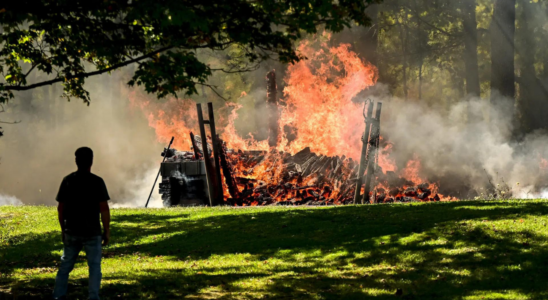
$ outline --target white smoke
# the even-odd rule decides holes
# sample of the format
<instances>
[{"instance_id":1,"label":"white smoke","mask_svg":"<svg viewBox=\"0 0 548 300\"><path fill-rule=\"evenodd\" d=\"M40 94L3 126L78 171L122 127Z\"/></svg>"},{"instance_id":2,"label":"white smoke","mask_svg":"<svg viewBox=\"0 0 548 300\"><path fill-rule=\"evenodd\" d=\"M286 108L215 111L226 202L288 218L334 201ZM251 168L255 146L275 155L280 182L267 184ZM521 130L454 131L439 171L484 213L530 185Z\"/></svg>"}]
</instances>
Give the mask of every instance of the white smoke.
<instances>
[{"instance_id":1,"label":"white smoke","mask_svg":"<svg viewBox=\"0 0 548 300\"><path fill-rule=\"evenodd\" d=\"M470 99L447 105L429 105L423 102L406 101L384 94L371 99L383 102L383 114L381 120L381 135L385 136L393 145L392 155L399 168L403 168L408 160L417 155L421 161L421 176L440 183L440 192L446 192L463 199L470 199L476 196L487 196L486 189L507 190L507 194L522 198L548 198L548 171L541 166L543 158L548 158L548 136L540 132L530 134L519 142L513 142L511 135L511 122L501 114L485 99Z\"/></svg>"},{"instance_id":2,"label":"white smoke","mask_svg":"<svg viewBox=\"0 0 548 300\"><path fill-rule=\"evenodd\" d=\"M3 194L0 194L0 206L8 206L6 205L15 206L19 206L24 204L19 200L19 199L14 196L7 195Z\"/></svg>"},{"instance_id":3,"label":"white smoke","mask_svg":"<svg viewBox=\"0 0 548 300\"><path fill-rule=\"evenodd\" d=\"M76 149L83 146L90 147L94 152L94 161L92 172L104 179L113 203L132 200L136 206L144 206L148 194L137 199L135 195L141 186L133 182L142 182L143 189L152 187L153 179L145 183L145 175L150 169L160 167L161 158L160 154L164 146L156 141L155 129L148 127L148 121L139 108L131 105L128 94L133 92L125 87L125 72L117 71L113 75L90 78L86 85L90 92L92 101L89 107L74 98L71 102L59 97L62 91L59 86L50 86L16 94L14 99L5 105L7 112L2 114L3 120L22 120L19 124L3 126L5 135L0 139L0 189L4 194L14 195L25 204L33 204L56 205L55 198L63 177L77 170L73 156ZM154 195L158 193L156 188Z\"/></svg>"},{"instance_id":4,"label":"white smoke","mask_svg":"<svg viewBox=\"0 0 548 300\"><path fill-rule=\"evenodd\" d=\"M130 207L144 207L146 203L152 188L152 185L158 173L159 163L157 168L151 168L143 174L139 174L135 179L127 183L125 188L129 189L122 199L118 199L113 206L113 208ZM154 187L148 206L151 208L160 208L164 206L158 190L159 188L158 184L162 180L160 175Z\"/></svg>"}]
</instances>

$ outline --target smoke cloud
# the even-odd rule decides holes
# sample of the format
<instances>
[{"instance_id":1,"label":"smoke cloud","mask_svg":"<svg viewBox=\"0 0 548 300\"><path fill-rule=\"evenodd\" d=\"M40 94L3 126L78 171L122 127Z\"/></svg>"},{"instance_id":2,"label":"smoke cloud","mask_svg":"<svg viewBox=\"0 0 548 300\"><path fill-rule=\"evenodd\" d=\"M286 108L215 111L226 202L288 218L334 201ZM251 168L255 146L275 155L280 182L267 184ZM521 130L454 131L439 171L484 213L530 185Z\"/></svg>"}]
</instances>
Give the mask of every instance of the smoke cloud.
<instances>
[{"instance_id":1,"label":"smoke cloud","mask_svg":"<svg viewBox=\"0 0 548 300\"><path fill-rule=\"evenodd\" d=\"M407 101L392 97L379 84L372 99L384 102L381 124L381 133L394 146L391 155L399 168L403 168L408 160L418 156L421 163L420 175L430 181L439 183L440 193L446 193L460 198L489 197L489 191L495 190L508 191L506 195L498 195L505 197L513 196L523 198L542 197L546 195L548 165L544 159L548 154L548 136L541 132L536 132L527 136L521 142L512 142L511 133L511 121L504 118L486 99L468 99L446 106L427 105L423 102Z\"/></svg>"},{"instance_id":2,"label":"smoke cloud","mask_svg":"<svg viewBox=\"0 0 548 300\"><path fill-rule=\"evenodd\" d=\"M0 194L0 206L10 205L17 206L21 205L23 204L19 199L14 196Z\"/></svg>"},{"instance_id":3,"label":"smoke cloud","mask_svg":"<svg viewBox=\"0 0 548 300\"><path fill-rule=\"evenodd\" d=\"M26 204L39 204L54 205L58 189L63 177L76 170L73 154L78 147L87 146L94 150L94 164L91 171L104 179L113 202L122 205L144 206L154 179L147 174L157 172L161 158L160 154L164 145L158 143L153 129L148 126L147 120L140 110L131 106L125 84L127 80L121 70L113 74L91 78L85 85L90 92L92 101L89 107L75 99L70 102L60 96L62 92L60 86L52 86L16 94L16 98L6 106L7 112L0 115L3 120L21 120L19 124L3 126L5 135L0 140L0 193L14 195ZM156 188L154 195L158 193Z\"/></svg>"}]
</instances>

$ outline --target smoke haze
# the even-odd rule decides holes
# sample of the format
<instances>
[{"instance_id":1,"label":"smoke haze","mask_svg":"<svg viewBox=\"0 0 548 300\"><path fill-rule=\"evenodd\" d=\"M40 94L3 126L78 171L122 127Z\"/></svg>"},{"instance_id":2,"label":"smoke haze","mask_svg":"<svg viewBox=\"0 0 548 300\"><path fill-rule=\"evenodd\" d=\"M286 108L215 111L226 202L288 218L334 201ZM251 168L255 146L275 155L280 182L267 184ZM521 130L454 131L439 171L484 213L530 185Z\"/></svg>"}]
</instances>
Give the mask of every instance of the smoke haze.
<instances>
[{"instance_id":1,"label":"smoke haze","mask_svg":"<svg viewBox=\"0 0 548 300\"><path fill-rule=\"evenodd\" d=\"M94 164L91 171L105 179L112 201L121 204L130 202L134 205L143 206L149 191L153 182L148 175L152 170L158 170L163 145L156 142L154 130L149 127L146 119L141 112L130 107L125 86L126 80L122 76L123 72L117 72L110 76L106 75L90 79L86 84L92 99L92 104L88 107L76 99L69 102L64 98L59 98L62 92L59 86L46 87L28 92L16 94L16 98L6 106L7 113L2 114L2 120L21 120L19 124L4 126L5 136L0 139L0 193L14 195L26 204L54 204L57 191L63 177L76 170L73 154L78 147L87 146L94 150Z\"/></svg>"},{"instance_id":2,"label":"smoke haze","mask_svg":"<svg viewBox=\"0 0 548 300\"><path fill-rule=\"evenodd\" d=\"M19 94L7 107L8 112L1 115L3 120L22 120L20 124L4 126L5 134L0 140L0 204L55 204L55 196L62 178L75 170L74 152L78 147L87 146L94 150L95 157L92 172L104 178L114 203L117 207L144 206L161 161L160 153L165 145L159 141L169 140L171 135L187 144L190 137L177 126L181 118L195 118L191 106L178 104L177 115L165 124L171 131L161 139L149 124L151 116L160 107L169 114L170 103L178 100L158 100L151 96L138 95L139 101L152 103L145 110L133 102L135 93L125 87L124 71L119 71L110 76L102 76L90 79L86 85L91 94L92 104L88 107L77 100L69 102L60 97L60 87L53 86ZM470 99L453 102L440 98L438 102L403 100L393 96L385 85L379 84L354 98L353 102L363 102L367 97L384 103L381 124L382 138L393 145L390 158L401 171L410 160L418 159L420 163L419 176L431 182L438 183L441 194L467 199L476 197L487 198L496 190L510 191L504 197L512 196L523 198L547 196L548 162L548 138L542 131L529 134L518 143L512 142L510 121L505 119L484 99ZM255 82L248 94L234 91L232 100L242 106L232 128L243 138L249 138L248 133L255 132L260 140L266 138L264 111L265 92L263 68L256 72L247 73L242 81ZM211 93L207 95L202 91L200 101L213 101L219 115L218 132L227 131L227 119L233 108L225 108L223 102ZM151 206L161 207L161 202L156 185ZM364 124L360 118L349 130L363 132ZM285 72L280 70L277 84L283 87L282 77ZM361 110L347 112L353 115L362 114ZM360 149L348 150L359 153Z\"/></svg>"},{"instance_id":3,"label":"smoke haze","mask_svg":"<svg viewBox=\"0 0 548 300\"><path fill-rule=\"evenodd\" d=\"M23 204L19 199L13 196L8 195L0 194L0 206L9 205L17 206Z\"/></svg>"},{"instance_id":4,"label":"smoke haze","mask_svg":"<svg viewBox=\"0 0 548 300\"><path fill-rule=\"evenodd\" d=\"M403 168L408 160L417 155L421 163L420 175L433 182L439 182L440 192L461 198L488 197L488 189L512 190L514 197L526 198L540 197L545 194L547 165L543 165L548 154L548 137L539 131L528 135L520 142L511 142L511 125L486 99L473 99L463 100L448 106L428 106L427 104L395 98L384 92L377 92L383 90L382 85L377 85L376 94L372 99L384 102L381 124L381 132L393 145L391 156L399 168Z\"/></svg>"}]
</instances>

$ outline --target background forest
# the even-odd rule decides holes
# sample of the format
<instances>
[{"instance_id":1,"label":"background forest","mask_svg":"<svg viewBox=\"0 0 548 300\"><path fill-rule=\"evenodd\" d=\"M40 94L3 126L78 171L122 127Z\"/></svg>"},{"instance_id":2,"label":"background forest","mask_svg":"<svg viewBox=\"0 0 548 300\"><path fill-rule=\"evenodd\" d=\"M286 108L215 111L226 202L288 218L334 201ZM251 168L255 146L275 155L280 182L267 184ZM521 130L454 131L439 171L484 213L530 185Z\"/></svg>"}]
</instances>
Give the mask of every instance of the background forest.
<instances>
[{"instance_id":1,"label":"background forest","mask_svg":"<svg viewBox=\"0 0 548 300\"><path fill-rule=\"evenodd\" d=\"M379 81L391 95L410 101L417 101L448 110L452 104L477 96L504 111L504 116L513 126L513 133L518 139L531 132L548 127L548 120L542 116L548 107L547 97L548 71L548 2L536 0L388 0L373 5L367 10L373 21L372 27L357 27L334 34L331 44L346 43L363 59L370 62L379 69ZM270 60L257 71L237 74L215 74L210 80L227 100L244 102L242 91L249 93L264 85L264 74L271 69L278 70L279 95L283 94L283 80L287 66ZM221 55L209 54L211 64L218 65L236 63L241 55L238 51L229 51ZM199 101L205 97L212 101L219 101L218 96L203 89L195 99ZM489 120L490 113L486 111L481 114L485 120ZM259 96L256 102L262 102Z\"/></svg>"},{"instance_id":2,"label":"background forest","mask_svg":"<svg viewBox=\"0 0 548 300\"><path fill-rule=\"evenodd\" d=\"M464 121L508 126L510 141L521 142L529 134L548 128L548 118L543 117L548 105L548 5L546 1L514 0L386 0L368 7L368 15L374 20L371 27L354 27L333 35L329 41L333 46L347 42L359 56L377 67L379 76L377 86L363 92L355 101L361 101L368 96L389 95L402 101L436 109L437 114L448 116L454 113L454 106L463 102L467 109L459 110L459 118ZM139 113L128 100L130 93L145 94L138 89L129 89L126 85L136 66L129 66L89 80L92 103L89 108L76 101L68 103L61 96L62 87L54 85L17 93L5 108L2 121L23 121L16 125L4 125L5 136L0 141L0 189L32 203L50 203L62 174L69 172L71 167L61 166L72 159L66 149L76 148L83 141L73 137L80 131L92 134L95 146L106 150L98 153L97 168L113 181L113 192L120 200L135 197L134 188L149 177L143 175L155 169L162 144L155 142L154 132L147 126L147 116ZM254 136L259 139L266 139L265 132L256 128L264 128L264 119L254 113L265 100L265 73L273 68L277 70L279 95L283 95L284 79L288 66L271 59L243 73L214 73L208 80L217 93L202 86L192 98L199 102L213 102L217 106L226 101L242 104L237 129L245 135L250 127L255 128ZM240 48L232 47L224 51L199 50L198 55L211 66L247 66ZM23 168L42 170L24 179L20 176ZM489 105L480 106L466 105L470 99ZM38 183L39 188L28 189L27 180ZM142 96L152 101L163 103L170 100L157 100L152 96ZM307 35L305 39L318 38Z\"/></svg>"}]
</instances>

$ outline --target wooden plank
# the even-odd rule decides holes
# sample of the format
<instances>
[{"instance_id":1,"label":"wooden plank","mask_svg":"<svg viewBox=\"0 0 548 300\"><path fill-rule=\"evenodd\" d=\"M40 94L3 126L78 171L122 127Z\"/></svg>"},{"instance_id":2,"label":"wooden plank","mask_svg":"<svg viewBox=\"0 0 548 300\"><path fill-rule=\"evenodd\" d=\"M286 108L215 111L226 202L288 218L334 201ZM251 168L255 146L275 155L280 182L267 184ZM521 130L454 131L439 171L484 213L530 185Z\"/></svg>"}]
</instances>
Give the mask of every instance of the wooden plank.
<instances>
[{"instance_id":1,"label":"wooden plank","mask_svg":"<svg viewBox=\"0 0 548 300\"><path fill-rule=\"evenodd\" d=\"M219 147L220 151L220 162L227 187L232 198L235 199L239 199L241 198L234 175L235 173L229 161L228 161L226 144L222 139L218 138Z\"/></svg>"},{"instance_id":2,"label":"wooden plank","mask_svg":"<svg viewBox=\"0 0 548 300\"><path fill-rule=\"evenodd\" d=\"M369 154L370 158L369 159L369 163L365 179L364 193L362 203L369 203L369 199L370 195L372 178L375 176L375 158L378 150L376 146L380 137L380 119L382 107L382 103L378 101L376 111L375 122L372 129L371 139L370 144L371 144Z\"/></svg>"},{"instance_id":3,"label":"wooden plank","mask_svg":"<svg viewBox=\"0 0 548 300\"><path fill-rule=\"evenodd\" d=\"M196 103L197 109L198 119L202 141L202 151L204 155L204 160L206 168L206 176L207 180L209 197L210 204L212 207L215 203L215 190L214 173L211 160L208 151L207 141L204 123L202 108L200 103Z\"/></svg>"},{"instance_id":4,"label":"wooden plank","mask_svg":"<svg viewBox=\"0 0 548 300\"><path fill-rule=\"evenodd\" d=\"M194 136L193 132L190 132L190 135L192 147L194 152L194 156L197 160L202 158L203 156L196 144L195 136Z\"/></svg>"},{"instance_id":5,"label":"wooden plank","mask_svg":"<svg viewBox=\"0 0 548 300\"><path fill-rule=\"evenodd\" d=\"M373 106L373 102L370 100L367 109L367 115L365 119L365 131L362 137L362 149L360 158L360 162L358 171L356 184L354 198L354 204L357 204L359 201L362 183L362 177L367 167L367 156L369 136L370 134L371 122L370 120L372 116Z\"/></svg>"},{"instance_id":6,"label":"wooden plank","mask_svg":"<svg viewBox=\"0 0 548 300\"><path fill-rule=\"evenodd\" d=\"M212 140L213 155L215 164L214 166L215 184L216 182L215 189L215 205L222 205L224 201L222 181L221 178L220 153L218 137L216 133L213 105L210 101L207 105L208 106L209 122Z\"/></svg>"}]
</instances>

